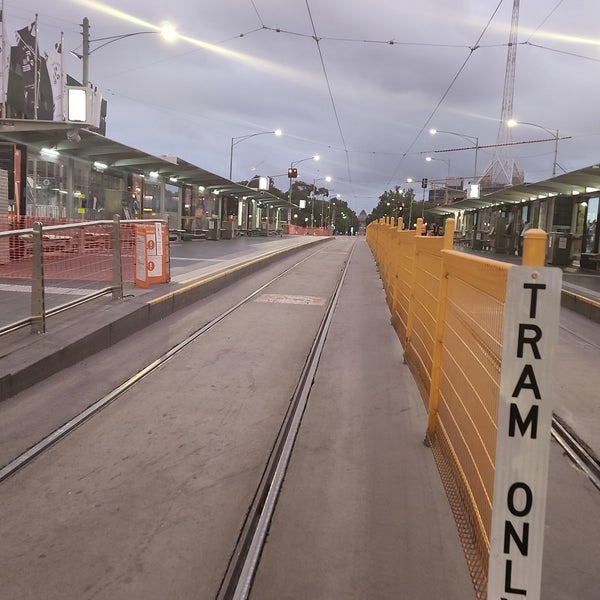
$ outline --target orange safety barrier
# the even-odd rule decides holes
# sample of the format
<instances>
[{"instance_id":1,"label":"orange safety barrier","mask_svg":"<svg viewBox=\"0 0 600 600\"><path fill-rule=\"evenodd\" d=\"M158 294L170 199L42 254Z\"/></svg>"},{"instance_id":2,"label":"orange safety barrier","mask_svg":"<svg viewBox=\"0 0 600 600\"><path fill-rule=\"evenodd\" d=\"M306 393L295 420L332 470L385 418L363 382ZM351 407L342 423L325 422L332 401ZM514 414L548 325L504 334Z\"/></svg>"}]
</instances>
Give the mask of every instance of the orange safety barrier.
<instances>
[{"instance_id":1,"label":"orange safety barrier","mask_svg":"<svg viewBox=\"0 0 600 600\"><path fill-rule=\"evenodd\" d=\"M85 227L81 227L82 221L56 218L23 216L5 216L0 219L0 231L12 232L13 234L0 240L0 277L5 278L26 279L31 277L32 251L32 236L31 232L17 233L21 230L32 229L34 222L40 222L44 228L61 226L59 230L51 229L43 232L44 270L46 279L60 281L109 281L112 277L112 224L104 222L96 224L92 221L85 223ZM122 275L124 281L132 282L134 275L134 254L135 240L133 223L121 222L121 238ZM73 224L72 228L67 226Z\"/></svg>"},{"instance_id":2,"label":"orange safety barrier","mask_svg":"<svg viewBox=\"0 0 600 600\"><path fill-rule=\"evenodd\" d=\"M292 235L309 235L324 236L328 236L332 235L330 228L326 227L306 227L294 225L286 225L285 228L287 234Z\"/></svg>"},{"instance_id":3,"label":"orange safety barrier","mask_svg":"<svg viewBox=\"0 0 600 600\"><path fill-rule=\"evenodd\" d=\"M426 440L432 448L455 518L478 598L486 598L489 568L496 586L505 574L499 574L498 556L491 571L490 552L498 428L498 419L501 385L506 296L510 269L520 269L513 265L453 250L454 220L449 218L445 223L443 238L422 236L423 222L418 220L416 230L404 231L401 218L396 225L392 219L384 218L367 226L367 239L379 269L391 314L391 321L404 348L404 358L414 376L428 412ZM558 274L546 273L556 269L544 269L546 234L540 230L532 230L525 235L523 265L536 268L535 272L524 272L530 279L522 288L535 287L537 281L553 282L548 286L551 306L560 306L560 286L554 290ZM513 433L516 428L525 438L530 418L537 415L536 409L523 416L516 413L513 406L511 414ZM500 441L504 455L512 452L511 440Z\"/></svg>"}]
</instances>

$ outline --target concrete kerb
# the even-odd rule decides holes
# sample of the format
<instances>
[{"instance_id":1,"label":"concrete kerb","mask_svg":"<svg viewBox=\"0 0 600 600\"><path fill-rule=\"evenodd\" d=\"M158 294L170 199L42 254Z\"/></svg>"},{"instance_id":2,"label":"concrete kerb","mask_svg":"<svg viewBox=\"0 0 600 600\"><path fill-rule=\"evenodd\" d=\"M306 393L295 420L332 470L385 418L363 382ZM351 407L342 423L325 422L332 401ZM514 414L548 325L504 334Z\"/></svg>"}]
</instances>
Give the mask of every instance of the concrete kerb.
<instances>
[{"instance_id":1,"label":"concrete kerb","mask_svg":"<svg viewBox=\"0 0 600 600\"><path fill-rule=\"evenodd\" d=\"M0 401L5 400L92 355L108 348L129 336L195 302L211 295L240 279L284 257L297 252L313 244L332 240L331 236L311 239L311 244L303 244L277 250L249 258L243 258L226 268L214 271L184 284L172 283L158 287L154 287L117 302L105 296L50 318L48 333L40 335L20 332L21 342L14 351L5 351L0 366Z\"/></svg>"},{"instance_id":2,"label":"concrete kerb","mask_svg":"<svg viewBox=\"0 0 600 600\"><path fill-rule=\"evenodd\" d=\"M561 294L561 306L574 311L597 323L600 323L600 302L596 301L577 293L563 288Z\"/></svg>"}]
</instances>

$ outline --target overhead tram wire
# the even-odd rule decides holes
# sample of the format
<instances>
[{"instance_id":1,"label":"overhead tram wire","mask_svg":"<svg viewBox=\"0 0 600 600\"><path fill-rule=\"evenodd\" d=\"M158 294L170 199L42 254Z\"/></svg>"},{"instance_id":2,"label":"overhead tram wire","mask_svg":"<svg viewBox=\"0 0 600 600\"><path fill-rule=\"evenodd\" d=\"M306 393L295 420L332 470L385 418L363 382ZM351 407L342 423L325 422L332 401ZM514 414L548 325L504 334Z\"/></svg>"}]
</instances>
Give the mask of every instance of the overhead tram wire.
<instances>
[{"instance_id":1,"label":"overhead tram wire","mask_svg":"<svg viewBox=\"0 0 600 600\"><path fill-rule=\"evenodd\" d=\"M565 0L559 0L555 7L553 8L541 22L536 29L532 32L528 38L524 43L528 43L531 39L540 29L546 22L556 11L564 1Z\"/></svg>"},{"instance_id":2,"label":"overhead tram wire","mask_svg":"<svg viewBox=\"0 0 600 600\"><path fill-rule=\"evenodd\" d=\"M386 188L390 186L395 178L405 158L412 149L439 109L468 63L475 50L479 48L479 44L485 34L490 26L492 21L496 15L504 0L500 0L478 38L475 44L469 47L470 51L438 102L406 150L387 183Z\"/></svg>"},{"instance_id":3,"label":"overhead tram wire","mask_svg":"<svg viewBox=\"0 0 600 600\"><path fill-rule=\"evenodd\" d=\"M583 59L596 62L600 62L600 59L588 56L581 55L576 53L569 52L551 48L538 44L533 43L528 41L522 43L523 44L556 53L577 58Z\"/></svg>"},{"instance_id":4,"label":"overhead tram wire","mask_svg":"<svg viewBox=\"0 0 600 600\"><path fill-rule=\"evenodd\" d=\"M344 148L348 177L348 182L353 190L353 184L350 166L348 149L341 124L330 81L324 59L320 45L320 41L317 35L316 30L309 3L309 0L305 0L308 13L314 35L314 40L316 44L326 83L334 114L340 136Z\"/></svg>"}]
</instances>

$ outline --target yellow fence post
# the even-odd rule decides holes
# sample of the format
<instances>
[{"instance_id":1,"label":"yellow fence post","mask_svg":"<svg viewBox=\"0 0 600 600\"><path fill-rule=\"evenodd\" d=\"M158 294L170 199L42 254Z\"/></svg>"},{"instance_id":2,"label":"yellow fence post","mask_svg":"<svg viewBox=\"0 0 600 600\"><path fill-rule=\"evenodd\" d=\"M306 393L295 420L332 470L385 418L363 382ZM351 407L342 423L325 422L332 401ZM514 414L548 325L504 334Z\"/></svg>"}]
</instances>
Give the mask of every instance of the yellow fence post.
<instances>
[{"instance_id":1,"label":"yellow fence post","mask_svg":"<svg viewBox=\"0 0 600 600\"><path fill-rule=\"evenodd\" d=\"M436 318L436 324L435 337L432 361L431 381L428 406L428 421L425 442L428 446L429 438L434 432L438 415L442 349L446 314L448 280L443 251L442 252L442 271L438 303L438 312ZM455 227L455 220L450 218L445 221L444 228L444 236L443 249L446 250L452 250Z\"/></svg>"},{"instance_id":2,"label":"yellow fence post","mask_svg":"<svg viewBox=\"0 0 600 600\"><path fill-rule=\"evenodd\" d=\"M444 224L444 250L452 250L453 248L455 227L455 222L454 218L447 218Z\"/></svg>"},{"instance_id":3,"label":"yellow fence post","mask_svg":"<svg viewBox=\"0 0 600 600\"><path fill-rule=\"evenodd\" d=\"M419 236L423 234L424 228L424 223L423 218L419 217L417 220L416 224L415 235Z\"/></svg>"},{"instance_id":4,"label":"yellow fence post","mask_svg":"<svg viewBox=\"0 0 600 600\"><path fill-rule=\"evenodd\" d=\"M523 251L522 266L536 267L537 266L543 267L545 265L545 261L547 238L547 233L541 229L530 229L525 232L524 236Z\"/></svg>"}]
</instances>

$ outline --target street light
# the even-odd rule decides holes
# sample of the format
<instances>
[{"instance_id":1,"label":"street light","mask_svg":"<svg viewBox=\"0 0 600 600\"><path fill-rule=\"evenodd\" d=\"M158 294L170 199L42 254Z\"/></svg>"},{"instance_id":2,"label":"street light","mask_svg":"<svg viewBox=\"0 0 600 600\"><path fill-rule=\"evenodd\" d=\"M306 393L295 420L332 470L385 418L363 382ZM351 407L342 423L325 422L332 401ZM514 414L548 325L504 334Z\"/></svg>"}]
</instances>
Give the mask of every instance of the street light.
<instances>
[{"instance_id":1,"label":"street light","mask_svg":"<svg viewBox=\"0 0 600 600\"><path fill-rule=\"evenodd\" d=\"M314 208L316 189L316 183L319 181L324 181L328 182L328 183L332 181L332 177L331 176L327 176L323 178L315 178L313 181L313 190L311 206L311 228L314 227Z\"/></svg>"},{"instance_id":2,"label":"street light","mask_svg":"<svg viewBox=\"0 0 600 600\"><path fill-rule=\"evenodd\" d=\"M82 83L83 87L88 87L89 83L89 55L103 47L119 40L135 36L149 34L161 34L166 40L172 41L178 37L174 27L168 24L159 29L146 31L141 31L118 35L94 39L90 40L89 35L90 26L89 25L89 20L86 16L81 23L83 40L81 55L72 50L71 53L82 61ZM89 44L93 42L105 42L90 51Z\"/></svg>"},{"instance_id":3,"label":"street light","mask_svg":"<svg viewBox=\"0 0 600 600\"><path fill-rule=\"evenodd\" d=\"M320 161L320 155L315 155L310 157L309 157L295 161L290 162L290 169L288 172L290 182L289 187L288 198L290 205L288 212L288 221L291 225L292 203L292 187L293 179L290 175L291 170L297 165L301 163L310 160Z\"/></svg>"},{"instance_id":4,"label":"street light","mask_svg":"<svg viewBox=\"0 0 600 600\"><path fill-rule=\"evenodd\" d=\"M439 133L454 135L466 140L470 142L475 144L475 153L474 176L474 180L477 176L477 170L478 154L479 142L478 137L469 136L461 133L457 133L453 132L434 129L430 129L429 132L432 135Z\"/></svg>"},{"instance_id":5,"label":"street light","mask_svg":"<svg viewBox=\"0 0 600 600\"><path fill-rule=\"evenodd\" d=\"M425 160L428 162L435 160L441 161L446 163L448 167L447 177L444 188L444 204L448 204L448 183L450 176L450 160L446 159L427 156ZM424 212L424 196L425 192L423 190L423 214Z\"/></svg>"},{"instance_id":6,"label":"street light","mask_svg":"<svg viewBox=\"0 0 600 600\"><path fill-rule=\"evenodd\" d=\"M278 137L282 135L282 129L275 129L275 130L259 132L242 136L234 137L231 138L230 154L229 175L229 179L232 180L233 153L234 147L236 145L247 139L258 136L268 134L273 134Z\"/></svg>"},{"instance_id":7,"label":"street light","mask_svg":"<svg viewBox=\"0 0 600 600\"><path fill-rule=\"evenodd\" d=\"M509 119L506 123L508 127L514 127L518 125L527 125L531 126L536 127L543 130L549 134L553 136L555 143L554 148L553 169L552 174L553 178L556 174L557 160L557 155L559 135L559 129L553 130L549 129L540 125L528 122L519 122L514 119Z\"/></svg>"}]
</instances>

